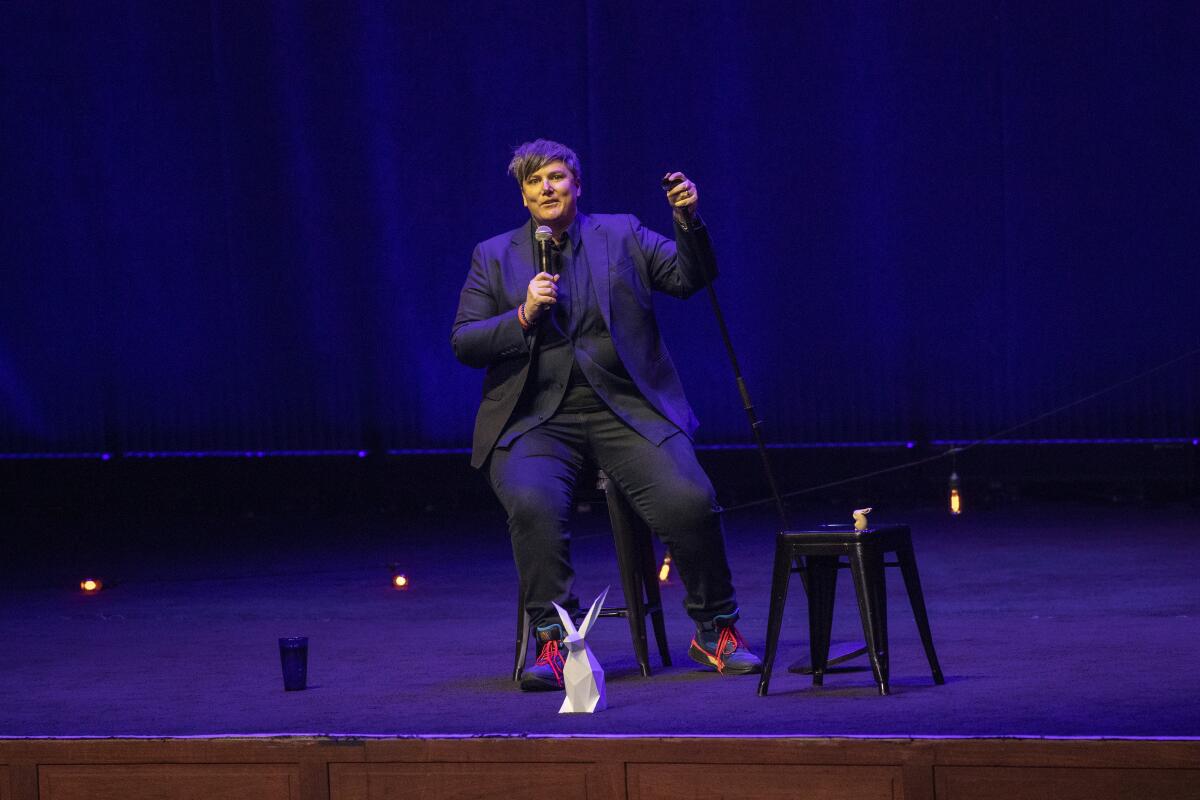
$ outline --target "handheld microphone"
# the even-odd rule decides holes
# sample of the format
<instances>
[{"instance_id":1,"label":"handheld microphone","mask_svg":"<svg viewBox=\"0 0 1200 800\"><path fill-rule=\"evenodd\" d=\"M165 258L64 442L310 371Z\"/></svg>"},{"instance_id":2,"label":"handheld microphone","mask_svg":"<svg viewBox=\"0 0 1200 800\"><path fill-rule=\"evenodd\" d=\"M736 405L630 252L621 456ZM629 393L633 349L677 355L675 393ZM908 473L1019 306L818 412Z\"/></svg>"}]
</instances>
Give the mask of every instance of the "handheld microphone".
<instances>
[{"instance_id":1,"label":"handheld microphone","mask_svg":"<svg viewBox=\"0 0 1200 800\"><path fill-rule=\"evenodd\" d=\"M543 225L537 228L534 234L538 244L539 264L539 271L553 275L555 273L553 269L553 263L550 250L550 244L553 234L550 227Z\"/></svg>"}]
</instances>

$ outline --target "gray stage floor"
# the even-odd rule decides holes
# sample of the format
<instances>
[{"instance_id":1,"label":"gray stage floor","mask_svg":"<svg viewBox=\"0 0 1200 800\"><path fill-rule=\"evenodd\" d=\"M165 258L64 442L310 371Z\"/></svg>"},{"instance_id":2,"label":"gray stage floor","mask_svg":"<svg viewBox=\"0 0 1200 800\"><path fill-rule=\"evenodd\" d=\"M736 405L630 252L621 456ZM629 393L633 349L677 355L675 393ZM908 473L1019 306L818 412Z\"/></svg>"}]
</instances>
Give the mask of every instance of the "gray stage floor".
<instances>
[{"instance_id":1,"label":"gray stage floor","mask_svg":"<svg viewBox=\"0 0 1200 800\"><path fill-rule=\"evenodd\" d=\"M691 632L677 582L664 588L674 665L644 679L637 673L624 620L602 619L590 639L608 675L609 710L592 716L558 715L559 694L521 694L509 681L516 592L507 539L499 515L436 511L408 519L377 516L187 518L78 523L76 531L8 521L10 546L0 601L0 737L187 736L250 734L423 735L691 735L1185 737L1200 736L1200 704L1193 672L1200 661L1200 510L1186 506L1138 508L1070 504L971 512L955 520L936 510L877 510L871 520L911 522L936 645L948 683L933 686L897 572L888 570L893 695L880 698L865 667L828 676L822 689L784 668L807 653L803 595L792 594L770 697L756 696L757 677L728 678L705 672L684 656ZM726 521L730 552L743 610L742 631L760 653L765 636L773 526L766 515L741 513ZM574 544L579 593L586 603L616 576L603 509L579 517ZM283 693L275 639L291 635L310 636L309 690ZM835 641L862 637L847 574L839 585ZM88 570L119 582L98 596L83 597L70 585ZM386 562L401 561L413 584L407 593L391 590ZM796 525L840 520L830 514L796 514Z\"/></svg>"}]
</instances>

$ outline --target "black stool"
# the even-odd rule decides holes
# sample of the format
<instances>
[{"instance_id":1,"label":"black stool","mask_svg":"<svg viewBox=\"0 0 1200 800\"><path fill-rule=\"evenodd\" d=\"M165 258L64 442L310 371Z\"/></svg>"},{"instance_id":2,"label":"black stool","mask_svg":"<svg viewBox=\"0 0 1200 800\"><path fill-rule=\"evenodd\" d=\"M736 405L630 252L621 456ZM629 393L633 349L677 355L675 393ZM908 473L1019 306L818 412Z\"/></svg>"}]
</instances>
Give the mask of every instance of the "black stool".
<instances>
[{"instance_id":1,"label":"black stool","mask_svg":"<svg viewBox=\"0 0 1200 800\"><path fill-rule=\"evenodd\" d=\"M838 569L847 567L851 570L873 675L881 695L889 694L889 660L887 646L887 616L884 566L899 566L935 684L944 684L944 679L935 653L909 529L907 525L884 525L857 531L849 524L828 526L808 531L785 531L777 534L765 658L757 694L766 696L778 643L791 571L800 572L805 577L808 599L809 632L813 686L822 686L828 659ZM895 552L898 561L884 563L884 553ZM841 556L847 556L848 563L841 563Z\"/></svg>"},{"instance_id":2,"label":"black stool","mask_svg":"<svg viewBox=\"0 0 1200 800\"><path fill-rule=\"evenodd\" d=\"M651 675L645 617L650 615L663 667L671 665L658 582L658 571L650 529L636 513L616 485L601 472L599 484L604 490L613 533L619 573L626 602L625 607L611 607L600 612L602 617L627 617L636 657L643 677ZM530 636L530 620L524 608L523 595L519 587L515 662L512 680L519 681L525 665Z\"/></svg>"}]
</instances>

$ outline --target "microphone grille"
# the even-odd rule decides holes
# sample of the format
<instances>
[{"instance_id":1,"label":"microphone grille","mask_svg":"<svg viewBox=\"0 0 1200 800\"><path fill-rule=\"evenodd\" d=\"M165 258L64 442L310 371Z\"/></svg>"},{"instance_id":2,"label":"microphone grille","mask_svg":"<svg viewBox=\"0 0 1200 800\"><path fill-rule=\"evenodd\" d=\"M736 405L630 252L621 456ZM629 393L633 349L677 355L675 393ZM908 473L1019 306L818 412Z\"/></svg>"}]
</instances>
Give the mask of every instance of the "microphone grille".
<instances>
[{"instance_id":1,"label":"microphone grille","mask_svg":"<svg viewBox=\"0 0 1200 800\"><path fill-rule=\"evenodd\" d=\"M544 225L537 227L534 235L536 240L541 241L547 241L551 239L553 235L550 227Z\"/></svg>"}]
</instances>

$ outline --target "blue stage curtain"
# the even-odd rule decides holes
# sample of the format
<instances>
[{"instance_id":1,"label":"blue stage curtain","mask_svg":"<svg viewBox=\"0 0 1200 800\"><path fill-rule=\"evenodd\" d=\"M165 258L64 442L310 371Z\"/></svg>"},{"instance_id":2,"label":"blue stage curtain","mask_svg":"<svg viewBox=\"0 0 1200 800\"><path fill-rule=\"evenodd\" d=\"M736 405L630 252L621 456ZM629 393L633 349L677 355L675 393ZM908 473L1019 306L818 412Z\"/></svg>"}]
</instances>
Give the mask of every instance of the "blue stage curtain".
<instances>
[{"instance_id":1,"label":"blue stage curtain","mask_svg":"<svg viewBox=\"0 0 1200 800\"><path fill-rule=\"evenodd\" d=\"M724 271L718 287L756 404L773 441L866 441L973 437L1001 429L1199 346L1200 47L1200 6L1190 3L875 3L559 2L543 9L522 3L112 2L13 2L0 5L0 452L137 451L466 447L482 375L453 361L448 332L473 243L523 222L517 188L504 172L511 146L540 135L570 143L583 157L584 210L633 212L660 231L671 224L657 181L670 168L697 180ZM1022 436L1190 436L1200 432L1200 360L1193 359L1024 430ZM744 415L705 299L658 301L668 342L702 422L702 443L747 442Z\"/></svg>"}]
</instances>

